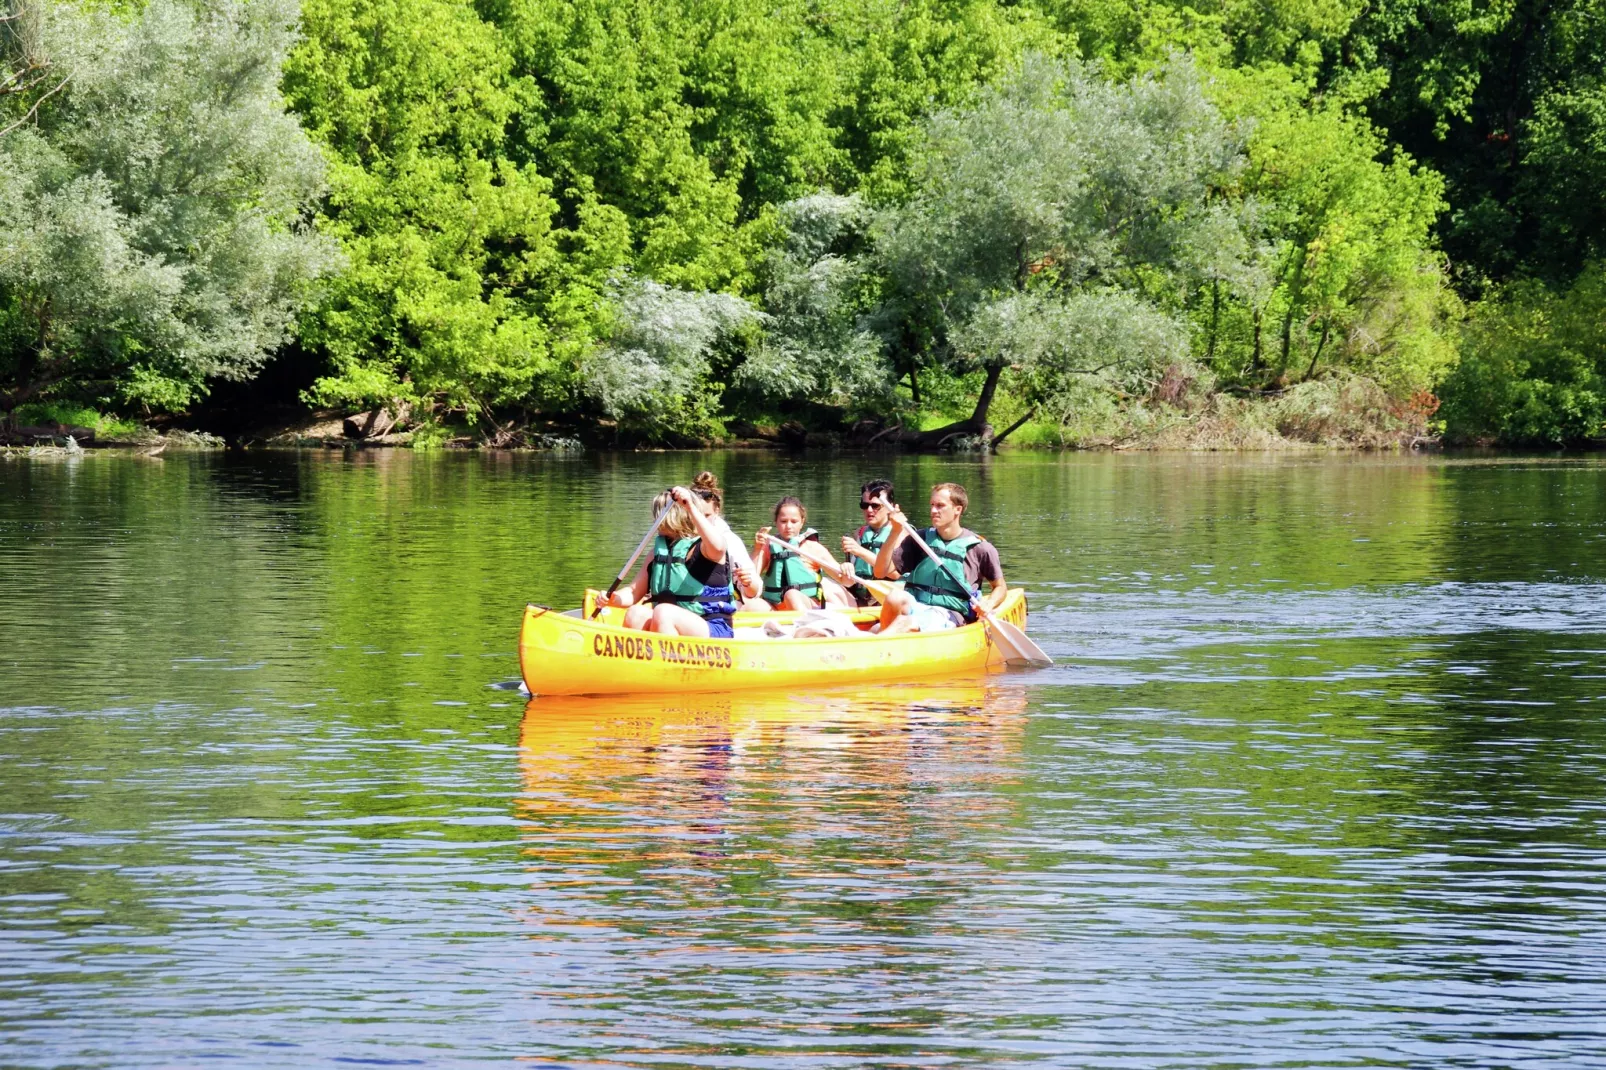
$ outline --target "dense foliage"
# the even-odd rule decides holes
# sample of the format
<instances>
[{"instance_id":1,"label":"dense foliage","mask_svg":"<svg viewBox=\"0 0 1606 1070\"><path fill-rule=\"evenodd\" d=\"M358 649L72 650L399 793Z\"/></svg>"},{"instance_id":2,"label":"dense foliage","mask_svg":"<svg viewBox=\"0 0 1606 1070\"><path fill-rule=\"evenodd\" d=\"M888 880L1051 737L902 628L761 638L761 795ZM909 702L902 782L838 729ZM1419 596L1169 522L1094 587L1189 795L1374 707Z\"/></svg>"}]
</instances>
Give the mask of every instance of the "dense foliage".
<instances>
[{"instance_id":1,"label":"dense foliage","mask_svg":"<svg viewBox=\"0 0 1606 1070\"><path fill-rule=\"evenodd\" d=\"M0 143L0 379L7 411L28 400L70 390L113 404L168 409L189 405L211 380L248 378L283 341L307 285L338 262L331 243L310 233L300 219L323 188L322 158L280 101L276 86L295 18L295 5L278 0L212 4L204 11L176 0L153 0L134 17L66 5L13 2L8 9L13 74L47 65L47 78L14 95L24 117L9 124Z\"/></svg>"},{"instance_id":2,"label":"dense foliage","mask_svg":"<svg viewBox=\"0 0 1606 1070\"><path fill-rule=\"evenodd\" d=\"M195 408L216 380L249 378L287 344L313 369L296 387L310 404L407 409L416 423L478 431L544 422L611 429L623 441L680 441L719 434L731 421L848 423L869 416L918 442L988 439L997 419L1031 418L1047 439L1100 413L1152 421L1264 402L1282 414L1302 398L1360 398L1383 421L1441 415L1452 437L1568 443L1606 436L1599 262L1606 257L1606 90L1602 0L1538 3L1174 0L306 0L0 1L0 410L56 401L134 414Z\"/></svg>"}]
</instances>

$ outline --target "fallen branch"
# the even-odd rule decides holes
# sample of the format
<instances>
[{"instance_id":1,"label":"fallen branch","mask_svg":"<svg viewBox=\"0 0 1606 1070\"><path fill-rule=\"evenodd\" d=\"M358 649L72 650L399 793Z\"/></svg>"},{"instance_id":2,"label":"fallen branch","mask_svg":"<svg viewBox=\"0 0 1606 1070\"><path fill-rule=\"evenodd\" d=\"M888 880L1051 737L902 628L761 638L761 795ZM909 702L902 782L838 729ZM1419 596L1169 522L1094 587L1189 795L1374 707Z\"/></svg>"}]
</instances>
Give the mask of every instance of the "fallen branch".
<instances>
[{"instance_id":1,"label":"fallen branch","mask_svg":"<svg viewBox=\"0 0 1606 1070\"><path fill-rule=\"evenodd\" d=\"M991 449L996 450L999 444L1006 438L1028 422L1036 414L1036 406L1030 409L1016 421L992 439L990 445Z\"/></svg>"},{"instance_id":2,"label":"fallen branch","mask_svg":"<svg viewBox=\"0 0 1606 1070\"><path fill-rule=\"evenodd\" d=\"M24 124L34 117L45 100L59 91L67 85L71 78L70 74L59 82L56 86L39 97L25 114L8 126L0 130L0 137L3 137Z\"/></svg>"}]
</instances>

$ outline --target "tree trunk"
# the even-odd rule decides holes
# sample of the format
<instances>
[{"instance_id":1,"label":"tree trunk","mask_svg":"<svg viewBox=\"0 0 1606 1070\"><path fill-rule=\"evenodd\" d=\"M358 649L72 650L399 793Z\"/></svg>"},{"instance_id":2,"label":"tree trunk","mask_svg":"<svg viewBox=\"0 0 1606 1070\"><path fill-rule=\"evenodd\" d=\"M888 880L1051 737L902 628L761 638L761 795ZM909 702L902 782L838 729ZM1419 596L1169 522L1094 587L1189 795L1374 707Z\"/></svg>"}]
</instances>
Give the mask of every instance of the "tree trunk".
<instances>
[{"instance_id":1,"label":"tree trunk","mask_svg":"<svg viewBox=\"0 0 1606 1070\"><path fill-rule=\"evenodd\" d=\"M1304 256L1299 256L1291 265L1293 274L1289 286L1288 305L1281 331L1281 352L1278 372L1280 376L1286 373L1290 357L1292 321L1299 306L1302 289L1305 260ZM1296 251L1305 247L1301 245L1295 245Z\"/></svg>"},{"instance_id":2,"label":"tree trunk","mask_svg":"<svg viewBox=\"0 0 1606 1070\"><path fill-rule=\"evenodd\" d=\"M1035 415L1036 407L1034 406L1007 428L992 439L989 447L994 450L1008 437L1025 424Z\"/></svg>"},{"instance_id":3,"label":"tree trunk","mask_svg":"<svg viewBox=\"0 0 1606 1070\"><path fill-rule=\"evenodd\" d=\"M1211 314L1208 337L1207 350L1207 363L1213 367L1218 337L1220 304L1219 280L1212 280L1212 293Z\"/></svg>"},{"instance_id":4,"label":"tree trunk","mask_svg":"<svg viewBox=\"0 0 1606 1070\"><path fill-rule=\"evenodd\" d=\"M1250 368L1251 372L1258 372L1264 369L1262 341L1262 334L1263 306L1252 306L1253 347L1251 364Z\"/></svg>"},{"instance_id":5,"label":"tree trunk","mask_svg":"<svg viewBox=\"0 0 1606 1070\"><path fill-rule=\"evenodd\" d=\"M1003 369L1002 363L987 365L987 373L973 413L968 423L979 434L987 426L986 419L995 395L997 386Z\"/></svg>"},{"instance_id":6,"label":"tree trunk","mask_svg":"<svg viewBox=\"0 0 1606 1070\"><path fill-rule=\"evenodd\" d=\"M1280 353L1279 370L1284 371L1287 367L1290 355L1291 343L1291 326L1294 313L1293 307L1291 304L1285 316L1280 333Z\"/></svg>"},{"instance_id":7,"label":"tree trunk","mask_svg":"<svg viewBox=\"0 0 1606 1070\"><path fill-rule=\"evenodd\" d=\"M1324 319L1322 334L1304 378L1308 380L1312 377L1330 332L1330 319Z\"/></svg>"},{"instance_id":8,"label":"tree trunk","mask_svg":"<svg viewBox=\"0 0 1606 1070\"><path fill-rule=\"evenodd\" d=\"M970 417L941 427L925 431L906 429L890 437L899 444L917 449L938 449L955 437L978 437L991 442L991 428L987 418L1004 366L1000 363L987 365L985 380Z\"/></svg>"},{"instance_id":9,"label":"tree trunk","mask_svg":"<svg viewBox=\"0 0 1606 1070\"><path fill-rule=\"evenodd\" d=\"M911 391L911 396L912 402L917 409L921 403L921 399L918 380L918 366L912 364L908 373Z\"/></svg>"}]
</instances>

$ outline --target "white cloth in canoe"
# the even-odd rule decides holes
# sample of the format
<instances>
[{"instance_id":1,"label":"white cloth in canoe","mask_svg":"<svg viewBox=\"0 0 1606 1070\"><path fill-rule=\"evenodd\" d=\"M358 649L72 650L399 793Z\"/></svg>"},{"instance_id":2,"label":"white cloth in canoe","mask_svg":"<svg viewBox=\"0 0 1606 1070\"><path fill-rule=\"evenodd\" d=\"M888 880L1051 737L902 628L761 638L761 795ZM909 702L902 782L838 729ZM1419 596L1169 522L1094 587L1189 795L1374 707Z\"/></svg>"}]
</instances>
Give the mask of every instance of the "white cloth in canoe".
<instances>
[{"instance_id":1,"label":"white cloth in canoe","mask_svg":"<svg viewBox=\"0 0 1606 1070\"><path fill-rule=\"evenodd\" d=\"M839 610L819 608L807 610L795 623L786 623L776 620L767 620L761 628L742 628L737 630L737 638L838 638L855 637L865 634L857 629L849 615Z\"/></svg>"}]
</instances>

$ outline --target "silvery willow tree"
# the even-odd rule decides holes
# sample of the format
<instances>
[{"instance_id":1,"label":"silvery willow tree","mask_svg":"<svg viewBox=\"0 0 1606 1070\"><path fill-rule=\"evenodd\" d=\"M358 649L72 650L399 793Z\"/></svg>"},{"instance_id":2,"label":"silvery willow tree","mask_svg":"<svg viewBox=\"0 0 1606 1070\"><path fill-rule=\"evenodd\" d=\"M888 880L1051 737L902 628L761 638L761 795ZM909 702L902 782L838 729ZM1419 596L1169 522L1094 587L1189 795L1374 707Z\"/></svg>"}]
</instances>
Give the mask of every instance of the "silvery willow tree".
<instances>
[{"instance_id":1,"label":"silvery willow tree","mask_svg":"<svg viewBox=\"0 0 1606 1070\"><path fill-rule=\"evenodd\" d=\"M695 439L717 429L719 388L712 380L713 363L723 347L734 351L744 346L744 334L759 325L765 318L744 299L728 294L685 291L642 278L626 277L614 281L609 306L613 325L606 340L589 354L582 365L583 390L618 427L656 439Z\"/></svg>"},{"instance_id":2,"label":"silvery willow tree","mask_svg":"<svg viewBox=\"0 0 1606 1070\"><path fill-rule=\"evenodd\" d=\"M865 253L868 227L874 215L861 198L822 192L782 204L777 215L785 236L762 262L767 280L762 297L770 328L736 373L737 383L769 400L808 398L847 408L885 407L890 400L894 373L884 354L882 340L868 328L866 316L878 284Z\"/></svg>"},{"instance_id":3,"label":"silvery willow tree","mask_svg":"<svg viewBox=\"0 0 1606 1070\"><path fill-rule=\"evenodd\" d=\"M9 0L7 33L5 76L20 84L48 69L48 79L0 100L0 408L8 417L19 404L60 398L157 410L181 409L206 390L207 380L248 378L284 340L312 282L335 266L336 251L302 224L323 186L323 159L282 104L278 89L280 64L293 41L298 9L294 0L224 0L206 3L153 0L130 15L99 5L40 0Z\"/></svg>"},{"instance_id":4,"label":"silvery willow tree","mask_svg":"<svg viewBox=\"0 0 1606 1070\"><path fill-rule=\"evenodd\" d=\"M887 282L881 320L893 345L915 346L915 357L958 374L982 372L976 403L968 419L917 436L925 445L958 435L992 438L988 415L1004 371L1014 369L1027 401L1066 407L1089 389L1143 394L1157 382L1166 368L1188 360L1187 328L1174 315L1208 275L1225 270L1220 259L1250 248L1240 220L1245 206L1223 195L1243 160L1243 136L1210 104L1193 63L1178 56L1154 74L1112 84L1081 64L1032 57L967 107L938 113L928 122L915 162L914 193L903 203L885 210L875 224L876 257Z\"/></svg>"}]
</instances>

